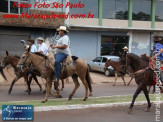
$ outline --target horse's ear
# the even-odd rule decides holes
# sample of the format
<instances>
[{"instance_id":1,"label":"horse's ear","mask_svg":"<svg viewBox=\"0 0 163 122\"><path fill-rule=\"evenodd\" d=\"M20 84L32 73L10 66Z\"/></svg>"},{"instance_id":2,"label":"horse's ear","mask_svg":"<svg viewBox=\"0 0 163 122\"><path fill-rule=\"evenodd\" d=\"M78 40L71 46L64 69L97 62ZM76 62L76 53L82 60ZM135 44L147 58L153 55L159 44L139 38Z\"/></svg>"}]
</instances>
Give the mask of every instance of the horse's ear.
<instances>
[{"instance_id":1,"label":"horse's ear","mask_svg":"<svg viewBox=\"0 0 163 122\"><path fill-rule=\"evenodd\" d=\"M28 51L29 52L30 52L31 46L29 46Z\"/></svg>"},{"instance_id":2,"label":"horse's ear","mask_svg":"<svg viewBox=\"0 0 163 122\"><path fill-rule=\"evenodd\" d=\"M9 56L9 54L7 50L6 51L6 56Z\"/></svg>"}]
</instances>

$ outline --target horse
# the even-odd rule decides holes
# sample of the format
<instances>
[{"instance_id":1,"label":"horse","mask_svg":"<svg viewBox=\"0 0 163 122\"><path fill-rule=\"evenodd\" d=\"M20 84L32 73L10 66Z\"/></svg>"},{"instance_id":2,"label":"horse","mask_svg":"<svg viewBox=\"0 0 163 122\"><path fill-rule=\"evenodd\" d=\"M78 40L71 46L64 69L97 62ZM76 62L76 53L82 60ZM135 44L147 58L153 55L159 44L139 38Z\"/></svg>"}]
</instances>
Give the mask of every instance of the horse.
<instances>
[{"instance_id":1,"label":"horse","mask_svg":"<svg viewBox=\"0 0 163 122\"><path fill-rule=\"evenodd\" d=\"M133 73L135 76L135 82L136 82L138 86L136 92L135 92L133 97L132 102L130 105L128 112L130 114L132 111L132 109L134 105L135 100L141 91L143 91L145 96L148 103L148 105L145 111L148 112L150 111L151 103L149 97L148 90L147 92L147 87L148 85L151 86L153 82L154 75L154 71L150 68L149 63L147 60L144 60L140 57L135 54L131 53L124 53L120 58L120 62L121 68L120 72L124 73L126 72L126 68L129 66L131 67L134 73Z\"/></svg>"},{"instance_id":2,"label":"horse","mask_svg":"<svg viewBox=\"0 0 163 122\"><path fill-rule=\"evenodd\" d=\"M46 86L46 92L45 99L41 102L44 103L48 101L48 95L50 94L55 97L63 97L59 94L58 83L56 83L56 94L53 94L51 91L52 82L55 77L55 73L53 69L46 65L47 64L49 64L49 60L47 60L47 56L41 55L43 54L35 53L31 53L29 47L29 50L22 55L20 60L19 61L17 66L21 69L22 67L24 68L30 64L30 63L40 72L42 76L46 81L45 88ZM88 87L90 92L89 96L90 95L91 97L93 93L92 90L91 80L92 80L90 76L88 67L84 60L77 58L74 62L74 64L75 68L71 70L67 73L64 73L60 74L60 79L64 79L70 76L71 76L75 85L74 89L73 90L69 96L68 100L71 100L73 95L75 94L77 89L78 89L80 85L78 80L78 76L79 77L84 85L85 89L85 96L83 100L84 101L86 101L88 97Z\"/></svg>"},{"instance_id":3,"label":"horse","mask_svg":"<svg viewBox=\"0 0 163 122\"><path fill-rule=\"evenodd\" d=\"M113 86L115 86L117 79L117 78L119 74L122 79L124 83L125 86L126 84L124 78L124 76L125 74L120 73L120 62L118 61L112 61L110 58L108 61L108 58L105 64L105 68L109 67L107 66L112 66L114 68L115 74L115 82L114 80ZM131 78L128 84L126 85L129 85L133 79L134 77L131 72ZM128 72L127 72L128 74L130 73Z\"/></svg>"},{"instance_id":4,"label":"horse","mask_svg":"<svg viewBox=\"0 0 163 122\"><path fill-rule=\"evenodd\" d=\"M13 86L17 80L18 81L22 76L26 82L26 83L28 87L28 91L27 89L28 94L30 94L31 88L30 89L30 84L32 79L33 78L38 85L40 89L40 91L42 91L42 87L39 83L35 74L33 72L33 74L32 78L31 77L28 81L28 73L29 75L28 71L24 72L22 72L17 68L17 64L20 58L19 56L15 56L9 55L8 51L6 51L6 56L2 58L2 60L1 64L4 69L7 65L8 65L10 64L13 68L16 76L12 82L8 92L8 94L12 94L11 93Z\"/></svg>"}]
</instances>

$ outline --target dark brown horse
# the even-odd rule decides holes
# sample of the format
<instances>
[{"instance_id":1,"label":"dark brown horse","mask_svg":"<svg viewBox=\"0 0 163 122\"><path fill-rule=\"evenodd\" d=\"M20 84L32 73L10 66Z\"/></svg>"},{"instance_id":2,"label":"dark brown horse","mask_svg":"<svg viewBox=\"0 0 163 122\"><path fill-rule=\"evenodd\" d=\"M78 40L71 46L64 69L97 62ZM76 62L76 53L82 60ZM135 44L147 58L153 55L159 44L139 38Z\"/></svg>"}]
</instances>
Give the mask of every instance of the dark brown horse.
<instances>
[{"instance_id":1,"label":"dark brown horse","mask_svg":"<svg viewBox=\"0 0 163 122\"><path fill-rule=\"evenodd\" d=\"M124 79L124 76L125 74L120 73L120 62L119 61L113 61L111 59L106 61L106 63L105 63L105 68L107 68L108 66L112 66L114 68L114 71L115 71L115 80L113 84L113 86L115 86L117 80L118 74L122 78L123 81L125 86L126 84ZM127 74L129 74L130 75L131 74L131 78L127 85L129 85L131 82L133 80L134 76L132 75L132 71L131 72L127 72ZM129 73L131 73L129 74Z\"/></svg>"},{"instance_id":2,"label":"dark brown horse","mask_svg":"<svg viewBox=\"0 0 163 122\"><path fill-rule=\"evenodd\" d=\"M149 112L150 110L151 105L150 101L149 96L147 89L148 84L150 86L151 86L153 82L154 75L153 71L149 66L149 65L148 61L144 60L140 57L132 53L124 53L122 57L120 59L121 68L121 72L125 73L126 71L127 66L130 66L132 68L135 75L135 80L138 86L138 87L133 97L133 99L131 105L130 105L128 113L131 113L132 111L132 109L134 105L135 100L141 91L143 91L148 103L148 106L146 110L144 111Z\"/></svg>"},{"instance_id":3,"label":"dark brown horse","mask_svg":"<svg viewBox=\"0 0 163 122\"><path fill-rule=\"evenodd\" d=\"M24 73L20 71L17 67L17 64L20 58L21 57L15 56L13 56L9 55L8 51L6 51L6 56L2 58L2 60L1 64L3 67L4 68L8 65L10 64L13 68L16 76L12 82L8 92L8 94L12 94L11 93L13 86L17 80L18 81L22 76L26 82L26 83L28 87L28 91L27 89L28 94L30 94L31 88L30 89L30 85L32 78L33 78L38 85L40 89L40 91L42 91L42 87L39 83L35 74L33 74L31 79L28 80L28 76L29 72L28 71L24 72Z\"/></svg>"}]
</instances>

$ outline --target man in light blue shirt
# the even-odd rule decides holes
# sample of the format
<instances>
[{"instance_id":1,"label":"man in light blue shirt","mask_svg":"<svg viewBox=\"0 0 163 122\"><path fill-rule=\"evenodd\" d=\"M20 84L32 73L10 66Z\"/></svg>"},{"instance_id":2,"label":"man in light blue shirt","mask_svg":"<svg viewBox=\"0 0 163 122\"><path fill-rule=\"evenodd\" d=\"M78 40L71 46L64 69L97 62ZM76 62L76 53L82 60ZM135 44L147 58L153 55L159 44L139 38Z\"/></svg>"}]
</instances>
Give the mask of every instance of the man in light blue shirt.
<instances>
[{"instance_id":1,"label":"man in light blue shirt","mask_svg":"<svg viewBox=\"0 0 163 122\"><path fill-rule=\"evenodd\" d=\"M34 53L37 52L37 48L35 44L34 43L35 40L32 38L31 38L26 41L28 41L31 48L30 47L30 52Z\"/></svg>"}]
</instances>

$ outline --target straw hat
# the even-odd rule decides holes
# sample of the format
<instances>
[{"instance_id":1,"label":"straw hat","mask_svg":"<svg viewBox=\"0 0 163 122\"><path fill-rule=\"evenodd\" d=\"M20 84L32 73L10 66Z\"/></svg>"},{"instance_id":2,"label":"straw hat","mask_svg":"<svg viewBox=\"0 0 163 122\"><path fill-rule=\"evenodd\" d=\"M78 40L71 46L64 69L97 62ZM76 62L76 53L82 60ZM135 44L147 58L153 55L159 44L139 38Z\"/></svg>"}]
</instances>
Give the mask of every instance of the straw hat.
<instances>
[{"instance_id":1,"label":"straw hat","mask_svg":"<svg viewBox=\"0 0 163 122\"><path fill-rule=\"evenodd\" d=\"M123 48L121 49L125 50L128 50L128 47L126 46Z\"/></svg>"},{"instance_id":2,"label":"straw hat","mask_svg":"<svg viewBox=\"0 0 163 122\"><path fill-rule=\"evenodd\" d=\"M40 38L37 38L37 40L41 40L43 43L44 39L42 37L38 37Z\"/></svg>"},{"instance_id":3,"label":"straw hat","mask_svg":"<svg viewBox=\"0 0 163 122\"><path fill-rule=\"evenodd\" d=\"M65 26L61 26L56 30L58 31L62 30L63 31L69 32Z\"/></svg>"},{"instance_id":4,"label":"straw hat","mask_svg":"<svg viewBox=\"0 0 163 122\"><path fill-rule=\"evenodd\" d=\"M32 38L30 38L26 41L34 43L35 40Z\"/></svg>"}]
</instances>

